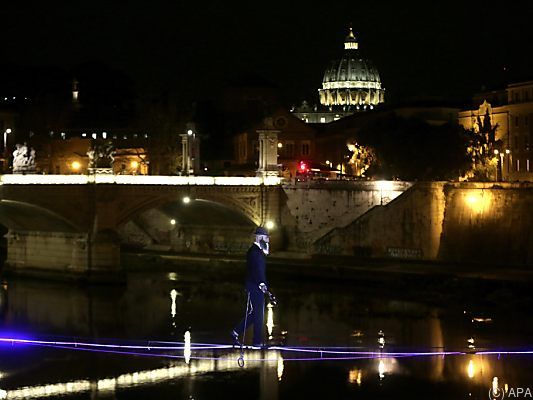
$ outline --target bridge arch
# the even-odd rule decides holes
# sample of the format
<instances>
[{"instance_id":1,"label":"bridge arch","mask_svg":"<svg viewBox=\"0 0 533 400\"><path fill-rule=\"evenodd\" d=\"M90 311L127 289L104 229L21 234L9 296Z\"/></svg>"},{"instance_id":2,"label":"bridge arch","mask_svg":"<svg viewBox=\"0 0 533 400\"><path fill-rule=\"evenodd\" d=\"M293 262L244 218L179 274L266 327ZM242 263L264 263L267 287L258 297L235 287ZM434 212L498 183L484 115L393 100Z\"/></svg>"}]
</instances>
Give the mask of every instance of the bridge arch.
<instances>
[{"instance_id":1,"label":"bridge arch","mask_svg":"<svg viewBox=\"0 0 533 400\"><path fill-rule=\"evenodd\" d=\"M32 204L24 202L2 199L0 202L0 223L11 230L22 231L62 232L77 233L81 231L76 225L58 214L45 208Z\"/></svg>"},{"instance_id":2,"label":"bridge arch","mask_svg":"<svg viewBox=\"0 0 533 400\"><path fill-rule=\"evenodd\" d=\"M148 210L156 208L172 202L183 202L184 198L189 198L192 202L197 201L205 201L218 204L240 215L249 220L252 224L259 225L262 223L261 207L262 195L259 191L242 192L242 188L237 192L231 191L223 192L212 190L205 188L179 188L178 190L174 190L154 196L155 195L137 197L127 204L123 204L119 211L117 219L117 227L121 226L133 219L138 215Z\"/></svg>"},{"instance_id":3,"label":"bridge arch","mask_svg":"<svg viewBox=\"0 0 533 400\"><path fill-rule=\"evenodd\" d=\"M117 228L124 249L152 249L199 253L236 253L243 254L250 243L251 235L256 225L254 220L228 197L206 193L193 193L184 191L170 195L164 195L150 201L138 203L135 209L124 210ZM182 201L187 198L187 202Z\"/></svg>"}]
</instances>

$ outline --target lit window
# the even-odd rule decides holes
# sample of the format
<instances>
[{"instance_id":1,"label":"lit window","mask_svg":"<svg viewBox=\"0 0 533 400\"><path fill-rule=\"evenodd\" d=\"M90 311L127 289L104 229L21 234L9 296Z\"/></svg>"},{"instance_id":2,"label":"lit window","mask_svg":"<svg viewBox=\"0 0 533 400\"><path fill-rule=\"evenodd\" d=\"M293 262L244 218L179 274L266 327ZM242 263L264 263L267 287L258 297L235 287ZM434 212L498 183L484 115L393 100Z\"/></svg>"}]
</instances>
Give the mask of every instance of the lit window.
<instances>
[{"instance_id":1,"label":"lit window","mask_svg":"<svg viewBox=\"0 0 533 400\"><path fill-rule=\"evenodd\" d=\"M325 123L326 122L326 118L325 117L321 117L320 120L321 123Z\"/></svg>"}]
</instances>

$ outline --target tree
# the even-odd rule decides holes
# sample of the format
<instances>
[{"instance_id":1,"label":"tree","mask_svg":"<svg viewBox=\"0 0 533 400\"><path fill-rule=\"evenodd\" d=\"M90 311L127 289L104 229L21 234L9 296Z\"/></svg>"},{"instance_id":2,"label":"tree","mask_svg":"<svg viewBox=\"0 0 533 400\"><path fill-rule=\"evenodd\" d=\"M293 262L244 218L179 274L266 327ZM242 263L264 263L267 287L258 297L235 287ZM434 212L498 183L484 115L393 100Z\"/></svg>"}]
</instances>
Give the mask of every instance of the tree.
<instances>
[{"instance_id":1,"label":"tree","mask_svg":"<svg viewBox=\"0 0 533 400\"><path fill-rule=\"evenodd\" d=\"M357 142L361 145L371 148L375 155L376 160L367 171L366 175L378 179L429 180L441 180L456 179L470 169L470 161L467 150L470 138L464 128L456 124L448 123L439 126L431 125L421 119L413 118L406 119L393 114L386 116L375 120L362 127L357 134Z\"/></svg>"},{"instance_id":2,"label":"tree","mask_svg":"<svg viewBox=\"0 0 533 400\"><path fill-rule=\"evenodd\" d=\"M369 147L361 145L354 141L348 144L348 149L351 153L346 172L350 175L353 175L359 177L366 177L365 173L371 166L377 162L373 149Z\"/></svg>"},{"instance_id":3,"label":"tree","mask_svg":"<svg viewBox=\"0 0 533 400\"><path fill-rule=\"evenodd\" d=\"M492 125L488 107L483 119L478 114L477 119L477 127L468 130L470 144L468 150L471 160L472 167L468 175L474 179L482 181L497 180L497 171L499 158L497 153L502 152L502 144L501 140L495 140L496 132L498 128L498 124Z\"/></svg>"}]
</instances>

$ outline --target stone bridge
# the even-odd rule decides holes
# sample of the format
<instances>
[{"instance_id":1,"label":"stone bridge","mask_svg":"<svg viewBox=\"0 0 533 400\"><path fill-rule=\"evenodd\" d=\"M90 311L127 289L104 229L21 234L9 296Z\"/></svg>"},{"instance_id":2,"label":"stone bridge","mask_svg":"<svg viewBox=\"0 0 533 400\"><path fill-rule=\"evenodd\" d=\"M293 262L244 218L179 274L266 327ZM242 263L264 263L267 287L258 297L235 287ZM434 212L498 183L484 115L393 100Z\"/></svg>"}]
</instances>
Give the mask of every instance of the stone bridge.
<instances>
[{"instance_id":1,"label":"stone bridge","mask_svg":"<svg viewBox=\"0 0 533 400\"><path fill-rule=\"evenodd\" d=\"M307 252L317 240L332 230L346 226L373 207L384 205L408 188L410 184L402 182L325 182L282 185L278 177L259 178L98 175L2 175L0 179L0 224L7 229L7 266L16 270L52 270L81 273L116 270L120 267L120 247L126 245L147 249L203 253L242 253L250 243L250 235L256 225L270 227L273 250Z\"/></svg>"}]
</instances>

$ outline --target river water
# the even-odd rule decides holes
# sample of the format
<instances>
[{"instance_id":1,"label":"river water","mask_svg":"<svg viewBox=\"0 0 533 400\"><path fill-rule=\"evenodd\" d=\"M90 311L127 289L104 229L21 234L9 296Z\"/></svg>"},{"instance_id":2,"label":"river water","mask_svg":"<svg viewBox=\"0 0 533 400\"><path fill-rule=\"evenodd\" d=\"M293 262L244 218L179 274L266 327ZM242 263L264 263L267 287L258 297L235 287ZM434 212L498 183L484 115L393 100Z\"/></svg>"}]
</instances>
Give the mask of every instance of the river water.
<instances>
[{"instance_id":1,"label":"river water","mask_svg":"<svg viewBox=\"0 0 533 400\"><path fill-rule=\"evenodd\" d=\"M230 398L259 399L487 399L493 383L502 389L533 387L533 355L506 354L502 351L533 349L533 324L530 320L531 297L526 287L500 283L458 282L453 280L386 277L382 279L335 280L275 274L269 278L279 302L276 307L267 306L265 332L270 344L311 349L321 347L323 353L293 352L278 349L245 351L244 368L238 366L239 350L193 350L188 358L181 349L129 349L130 354L116 354L114 345L165 346L184 341L187 332L192 343L230 343L229 332L244 314L245 300L239 275L192 271L182 272L177 267L175 272L131 273L125 285L83 286L24 279L4 279L0 293L1 337L70 342L99 342L113 345L104 352L86 351L82 348L58 348L6 342L0 345L0 398L137 399L207 399ZM408 353L456 351L466 354L446 355L413 355ZM374 352L371 356L326 352L333 346L338 351ZM486 349L501 351L493 355L473 354ZM391 351L404 354L390 357Z\"/></svg>"}]
</instances>

